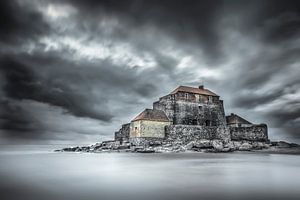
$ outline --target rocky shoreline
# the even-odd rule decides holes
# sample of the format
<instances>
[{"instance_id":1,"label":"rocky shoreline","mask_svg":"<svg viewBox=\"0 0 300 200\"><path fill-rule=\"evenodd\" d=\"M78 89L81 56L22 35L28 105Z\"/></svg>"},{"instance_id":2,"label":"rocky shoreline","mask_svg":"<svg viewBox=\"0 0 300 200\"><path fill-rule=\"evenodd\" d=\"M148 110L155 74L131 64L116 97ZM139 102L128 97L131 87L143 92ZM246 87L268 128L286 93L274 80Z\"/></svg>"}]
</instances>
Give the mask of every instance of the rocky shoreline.
<instances>
[{"instance_id":1,"label":"rocky shoreline","mask_svg":"<svg viewBox=\"0 0 300 200\"><path fill-rule=\"evenodd\" d=\"M212 140L204 140L194 141L184 144L180 142L170 142L163 140L148 140L129 142L125 142L121 143L117 141L106 141L92 145L88 146L83 146L69 147L58 150L55 150L55 152L88 152L93 153L116 152L146 153L149 153L188 152L210 152L214 153L223 152L246 151L272 153L300 154L300 145L293 143L288 143L283 141L273 142L242 141L234 141Z\"/></svg>"}]
</instances>

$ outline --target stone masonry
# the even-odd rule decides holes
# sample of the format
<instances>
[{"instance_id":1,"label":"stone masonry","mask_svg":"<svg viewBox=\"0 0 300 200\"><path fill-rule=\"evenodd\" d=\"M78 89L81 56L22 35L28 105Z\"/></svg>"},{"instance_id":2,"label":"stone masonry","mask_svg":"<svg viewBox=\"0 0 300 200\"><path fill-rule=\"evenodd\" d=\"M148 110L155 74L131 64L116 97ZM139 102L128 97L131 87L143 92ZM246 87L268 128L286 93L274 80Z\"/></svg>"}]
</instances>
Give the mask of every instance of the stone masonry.
<instances>
[{"instance_id":1,"label":"stone masonry","mask_svg":"<svg viewBox=\"0 0 300 200\"><path fill-rule=\"evenodd\" d=\"M115 133L115 140L120 142L125 141L136 141L135 137L143 137L143 141L147 140L164 139L167 141L173 141L182 142L185 144L192 141L196 141L204 139L209 140L236 141L247 141L268 142L268 136L267 125L263 124L253 124L250 122L235 114L226 117L224 109L223 102L218 95L201 86L197 88L185 86L180 86L169 94L159 98L159 100L153 103L153 109L147 109L145 110L151 113L157 113L154 111L163 111L165 114L169 122L162 126L157 125L157 119L152 119L148 117L146 123L149 124L147 128L143 128L144 134L140 135L130 135L129 132L135 128L141 128L134 125L136 124L135 120L129 123L122 125L121 129ZM150 128L152 123L157 127Z\"/></svg>"}]
</instances>

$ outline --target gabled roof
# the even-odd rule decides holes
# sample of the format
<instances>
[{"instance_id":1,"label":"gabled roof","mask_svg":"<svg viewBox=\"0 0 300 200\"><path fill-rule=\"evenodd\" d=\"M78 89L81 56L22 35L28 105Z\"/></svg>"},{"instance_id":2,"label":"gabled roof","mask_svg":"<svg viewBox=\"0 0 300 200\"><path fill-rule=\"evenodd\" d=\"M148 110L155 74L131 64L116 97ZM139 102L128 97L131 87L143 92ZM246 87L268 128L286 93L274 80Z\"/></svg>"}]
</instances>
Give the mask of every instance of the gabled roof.
<instances>
[{"instance_id":1,"label":"gabled roof","mask_svg":"<svg viewBox=\"0 0 300 200\"><path fill-rule=\"evenodd\" d=\"M169 94L176 94L178 92L184 92L198 94L213 96L218 96L218 95L207 89L201 88L197 88L186 86L180 86L178 87L173 91Z\"/></svg>"},{"instance_id":2,"label":"gabled roof","mask_svg":"<svg viewBox=\"0 0 300 200\"><path fill-rule=\"evenodd\" d=\"M230 116L226 116L227 125L228 124L252 124L252 123L241 117L233 113L232 112Z\"/></svg>"},{"instance_id":3,"label":"gabled roof","mask_svg":"<svg viewBox=\"0 0 300 200\"><path fill-rule=\"evenodd\" d=\"M165 122L169 122L169 120L164 111L158 110L148 109L146 109L142 112L131 121L134 121L143 120L160 121Z\"/></svg>"}]
</instances>

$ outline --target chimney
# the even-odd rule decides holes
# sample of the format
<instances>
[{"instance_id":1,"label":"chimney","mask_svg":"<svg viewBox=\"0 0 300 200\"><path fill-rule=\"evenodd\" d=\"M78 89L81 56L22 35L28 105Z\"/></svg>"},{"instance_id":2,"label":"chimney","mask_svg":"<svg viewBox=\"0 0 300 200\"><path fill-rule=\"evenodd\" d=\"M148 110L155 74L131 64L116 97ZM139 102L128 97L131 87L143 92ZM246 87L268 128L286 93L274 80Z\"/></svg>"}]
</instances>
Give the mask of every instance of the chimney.
<instances>
[{"instance_id":1,"label":"chimney","mask_svg":"<svg viewBox=\"0 0 300 200\"><path fill-rule=\"evenodd\" d=\"M200 89L204 89L204 85L199 85L198 89L199 88Z\"/></svg>"}]
</instances>

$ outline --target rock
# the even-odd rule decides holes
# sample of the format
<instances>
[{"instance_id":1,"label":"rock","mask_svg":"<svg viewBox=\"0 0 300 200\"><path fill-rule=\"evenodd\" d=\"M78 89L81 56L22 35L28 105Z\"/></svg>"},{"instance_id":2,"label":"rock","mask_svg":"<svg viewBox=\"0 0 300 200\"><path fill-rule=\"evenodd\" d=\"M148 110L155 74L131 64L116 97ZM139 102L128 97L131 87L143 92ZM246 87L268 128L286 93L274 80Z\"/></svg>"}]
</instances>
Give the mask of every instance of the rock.
<instances>
[{"instance_id":1,"label":"rock","mask_svg":"<svg viewBox=\"0 0 300 200\"><path fill-rule=\"evenodd\" d=\"M121 143L117 141L106 141L92 145L79 147L79 146L74 147L70 147L64 148L60 150L55 150L55 152L134 152L143 153L166 152L183 152L193 150L191 151L204 152L229 152L237 150L242 151L260 150L276 152L285 150L285 152L297 150L300 146L296 144L284 142L285 141L274 142L250 141L244 140L240 141L220 140L215 140L199 139L185 143L179 140L168 140L156 139L152 138L149 140L146 138L143 138L129 142L125 142Z\"/></svg>"},{"instance_id":2,"label":"rock","mask_svg":"<svg viewBox=\"0 0 300 200\"><path fill-rule=\"evenodd\" d=\"M194 147L197 148L201 148L199 149L206 148L213 148L213 146L211 140L208 140L202 139L194 143Z\"/></svg>"},{"instance_id":3,"label":"rock","mask_svg":"<svg viewBox=\"0 0 300 200\"><path fill-rule=\"evenodd\" d=\"M70 147L64 148L60 151L67 152L77 152L81 151L81 148L77 146L78 147Z\"/></svg>"},{"instance_id":4,"label":"rock","mask_svg":"<svg viewBox=\"0 0 300 200\"><path fill-rule=\"evenodd\" d=\"M232 141L228 141L228 142L224 144L224 148L229 148L231 152L232 151L233 151L237 149Z\"/></svg>"},{"instance_id":5,"label":"rock","mask_svg":"<svg viewBox=\"0 0 300 200\"><path fill-rule=\"evenodd\" d=\"M282 141L278 141L280 142L271 142L271 145L276 147L279 148L286 148L299 147L299 145L294 143L290 143Z\"/></svg>"},{"instance_id":6,"label":"rock","mask_svg":"<svg viewBox=\"0 0 300 200\"><path fill-rule=\"evenodd\" d=\"M144 150L144 146L132 146L131 149L132 152L136 152L140 150L142 150L140 151Z\"/></svg>"},{"instance_id":7,"label":"rock","mask_svg":"<svg viewBox=\"0 0 300 200\"><path fill-rule=\"evenodd\" d=\"M220 151L223 152L232 152L234 150L229 147L225 147L227 148L224 148Z\"/></svg>"},{"instance_id":8,"label":"rock","mask_svg":"<svg viewBox=\"0 0 300 200\"><path fill-rule=\"evenodd\" d=\"M192 150L192 149L194 146L194 142L192 141L193 142L189 142L186 146L185 144L185 149L188 150Z\"/></svg>"},{"instance_id":9,"label":"rock","mask_svg":"<svg viewBox=\"0 0 300 200\"><path fill-rule=\"evenodd\" d=\"M119 150L130 149L130 146L125 145L121 145L116 148Z\"/></svg>"},{"instance_id":10,"label":"rock","mask_svg":"<svg viewBox=\"0 0 300 200\"><path fill-rule=\"evenodd\" d=\"M142 153L155 153L155 150L151 149L140 149L142 150L138 150L135 152Z\"/></svg>"},{"instance_id":11,"label":"rock","mask_svg":"<svg viewBox=\"0 0 300 200\"><path fill-rule=\"evenodd\" d=\"M149 141L149 146L158 146L162 145L162 141L151 141L150 143Z\"/></svg>"},{"instance_id":12,"label":"rock","mask_svg":"<svg viewBox=\"0 0 300 200\"><path fill-rule=\"evenodd\" d=\"M215 149L218 151L220 151L224 148L223 145L222 141L218 140L213 140L212 145L214 148Z\"/></svg>"},{"instance_id":13,"label":"rock","mask_svg":"<svg viewBox=\"0 0 300 200\"><path fill-rule=\"evenodd\" d=\"M264 142L253 142L252 144L252 148L255 150L260 150L266 148L270 147L268 146L270 145Z\"/></svg>"},{"instance_id":14,"label":"rock","mask_svg":"<svg viewBox=\"0 0 300 200\"><path fill-rule=\"evenodd\" d=\"M254 148L253 147L251 144L247 143L244 143L237 149L240 151L250 151Z\"/></svg>"}]
</instances>

